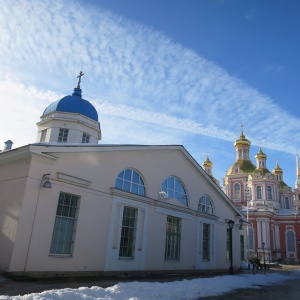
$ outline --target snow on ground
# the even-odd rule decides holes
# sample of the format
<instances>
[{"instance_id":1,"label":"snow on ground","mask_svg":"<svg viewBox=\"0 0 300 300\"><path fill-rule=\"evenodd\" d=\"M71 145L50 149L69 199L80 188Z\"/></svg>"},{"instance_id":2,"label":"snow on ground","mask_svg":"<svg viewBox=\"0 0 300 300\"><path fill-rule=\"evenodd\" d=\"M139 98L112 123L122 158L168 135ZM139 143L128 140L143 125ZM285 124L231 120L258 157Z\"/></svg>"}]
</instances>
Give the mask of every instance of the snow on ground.
<instances>
[{"instance_id":1,"label":"snow on ground","mask_svg":"<svg viewBox=\"0 0 300 300\"><path fill-rule=\"evenodd\" d=\"M200 297L214 296L222 294L238 288L260 288L259 286L269 285L300 277L300 270L296 270L292 272L264 274L243 274L231 276L227 275L210 278L200 278L189 280L162 283L156 282L134 282L120 283L112 287L104 288L94 286L90 288L82 287L75 289L65 288L67 289L53 290L45 291L41 293L35 293L22 296L0 296L0 300L5 300L9 299L18 300L55 300L59 299L72 300L77 300L81 299L88 300L137 300L160 299L166 300L183 299L197 299Z\"/></svg>"}]
</instances>

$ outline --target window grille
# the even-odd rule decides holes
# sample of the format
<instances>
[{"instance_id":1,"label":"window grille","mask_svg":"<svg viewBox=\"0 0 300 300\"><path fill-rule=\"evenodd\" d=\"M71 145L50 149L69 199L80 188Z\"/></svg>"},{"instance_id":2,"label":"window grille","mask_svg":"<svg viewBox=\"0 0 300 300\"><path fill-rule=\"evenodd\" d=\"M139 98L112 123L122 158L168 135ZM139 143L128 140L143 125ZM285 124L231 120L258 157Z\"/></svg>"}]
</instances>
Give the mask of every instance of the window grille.
<instances>
[{"instance_id":1,"label":"window grille","mask_svg":"<svg viewBox=\"0 0 300 300\"><path fill-rule=\"evenodd\" d=\"M210 224L205 224L204 222L203 226L203 230L202 245L202 260L206 261L210 261Z\"/></svg>"},{"instance_id":2,"label":"window grille","mask_svg":"<svg viewBox=\"0 0 300 300\"><path fill-rule=\"evenodd\" d=\"M72 254L75 232L75 227L77 219L79 199L79 196L68 194L61 192L59 197L56 215L51 245L50 252L52 254Z\"/></svg>"},{"instance_id":3,"label":"window grille","mask_svg":"<svg viewBox=\"0 0 300 300\"><path fill-rule=\"evenodd\" d=\"M188 204L187 199L187 195L185 189L183 185L179 179L174 177L170 177L166 179L162 183L159 194L159 198L174 198L176 199L184 205L187 206ZM162 197L162 193L164 193L165 197Z\"/></svg>"},{"instance_id":4,"label":"window grille","mask_svg":"<svg viewBox=\"0 0 300 300\"><path fill-rule=\"evenodd\" d=\"M139 173L131 169L125 169L118 175L116 180L115 187L119 189L127 191L132 193L141 195L145 196L145 186L141 176L140 177Z\"/></svg>"},{"instance_id":5,"label":"window grille","mask_svg":"<svg viewBox=\"0 0 300 300\"><path fill-rule=\"evenodd\" d=\"M58 142L67 142L68 135L69 131L69 129L66 129L60 128L58 139Z\"/></svg>"},{"instance_id":6,"label":"window grille","mask_svg":"<svg viewBox=\"0 0 300 300\"><path fill-rule=\"evenodd\" d=\"M295 250L295 242L294 233L292 231L288 231L286 235L287 239L287 251L289 251L294 252Z\"/></svg>"},{"instance_id":7,"label":"window grille","mask_svg":"<svg viewBox=\"0 0 300 300\"><path fill-rule=\"evenodd\" d=\"M134 257L135 247L136 230L137 218L137 209L129 207L124 207L122 225L121 236L120 245L119 256L122 257Z\"/></svg>"},{"instance_id":8,"label":"window grille","mask_svg":"<svg viewBox=\"0 0 300 300\"><path fill-rule=\"evenodd\" d=\"M205 195L204 196L203 195L199 201L198 206L198 210L205 213L210 214L214 214L214 210L212 201L209 196Z\"/></svg>"},{"instance_id":9,"label":"window grille","mask_svg":"<svg viewBox=\"0 0 300 300\"><path fill-rule=\"evenodd\" d=\"M180 250L181 230L181 219L175 217L167 216L166 232L165 253L165 259L168 260L179 260L180 256Z\"/></svg>"},{"instance_id":10,"label":"window grille","mask_svg":"<svg viewBox=\"0 0 300 300\"><path fill-rule=\"evenodd\" d=\"M90 141L90 134L83 132L82 139L82 143L89 143Z\"/></svg>"},{"instance_id":11,"label":"window grille","mask_svg":"<svg viewBox=\"0 0 300 300\"><path fill-rule=\"evenodd\" d=\"M257 199L260 200L262 199L262 190L261 186L257 186L256 189Z\"/></svg>"}]
</instances>

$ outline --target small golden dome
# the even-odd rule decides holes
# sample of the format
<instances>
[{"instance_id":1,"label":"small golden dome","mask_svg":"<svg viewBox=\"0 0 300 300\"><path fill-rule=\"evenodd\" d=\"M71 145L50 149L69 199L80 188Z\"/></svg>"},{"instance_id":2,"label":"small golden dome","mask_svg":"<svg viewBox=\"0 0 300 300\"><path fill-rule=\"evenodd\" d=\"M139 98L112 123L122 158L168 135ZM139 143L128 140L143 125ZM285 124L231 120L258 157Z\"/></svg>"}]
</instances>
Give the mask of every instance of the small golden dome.
<instances>
[{"instance_id":1,"label":"small golden dome","mask_svg":"<svg viewBox=\"0 0 300 300\"><path fill-rule=\"evenodd\" d=\"M274 174L282 174L283 172L283 171L279 166L278 162L277 161L275 169L272 171Z\"/></svg>"},{"instance_id":2,"label":"small golden dome","mask_svg":"<svg viewBox=\"0 0 300 300\"><path fill-rule=\"evenodd\" d=\"M234 147L241 146L250 146L251 144L251 142L247 139L245 137L242 131L241 134L239 138L235 141L234 146Z\"/></svg>"},{"instance_id":3,"label":"small golden dome","mask_svg":"<svg viewBox=\"0 0 300 300\"><path fill-rule=\"evenodd\" d=\"M208 156L207 155L206 159L203 164L203 167L212 167L213 165L214 164L210 161Z\"/></svg>"},{"instance_id":4,"label":"small golden dome","mask_svg":"<svg viewBox=\"0 0 300 300\"><path fill-rule=\"evenodd\" d=\"M255 157L256 159L259 158L265 158L266 160L267 156L265 153L263 153L261 148L260 147L259 151Z\"/></svg>"}]
</instances>

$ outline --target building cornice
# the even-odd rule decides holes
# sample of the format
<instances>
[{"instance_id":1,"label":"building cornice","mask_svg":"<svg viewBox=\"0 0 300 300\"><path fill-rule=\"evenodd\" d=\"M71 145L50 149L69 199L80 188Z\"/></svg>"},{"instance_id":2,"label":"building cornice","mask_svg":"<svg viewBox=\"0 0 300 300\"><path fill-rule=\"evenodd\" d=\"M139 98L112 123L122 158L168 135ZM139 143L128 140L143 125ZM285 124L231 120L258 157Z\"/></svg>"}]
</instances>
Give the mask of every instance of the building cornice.
<instances>
[{"instance_id":1,"label":"building cornice","mask_svg":"<svg viewBox=\"0 0 300 300\"><path fill-rule=\"evenodd\" d=\"M219 217L215 215L206 214L202 212L192 209L181 204L180 202L173 198L155 199L150 198L122 190L117 189L112 187L110 188L112 195L122 198L133 200L156 207L158 212L165 213L169 213L171 211L185 215L195 216L213 220L217 220ZM178 201L178 204L173 204Z\"/></svg>"},{"instance_id":2,"label":"building cornice","mask_svg":"<svg viewBox=\"0 0 300 300\"><path fill-rule=\"evenodd\" d=\"M51 155L45 154L47 153L38 152L34 151L34 150L31 145L27 145L22 147L14 149L0 153L0 164L5 164L13 162L19 160L25 159L42 161L43 162L52 164L57 158Z\"/></svg>"}]
</instances>

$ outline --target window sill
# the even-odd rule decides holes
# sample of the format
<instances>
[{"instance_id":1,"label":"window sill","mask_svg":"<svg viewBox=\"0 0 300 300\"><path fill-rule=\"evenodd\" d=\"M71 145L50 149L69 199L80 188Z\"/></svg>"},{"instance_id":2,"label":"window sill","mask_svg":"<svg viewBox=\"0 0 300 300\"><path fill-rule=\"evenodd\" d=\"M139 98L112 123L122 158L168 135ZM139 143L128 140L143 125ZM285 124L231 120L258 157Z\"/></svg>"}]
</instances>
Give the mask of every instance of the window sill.
<instances>
[{"instance_id":1,"label":"window sill","mask_svg":"<svg viewBox=\"0 0 300 300\"><path fill-rule=\"evenodd\" d=\"M134 260L134 257L118 257L119 260Z\"/></svg>"},{"instance_id":2,"label":"window sill","mask_svg":"<svg viewBox=\"0 0 300 300\"><path fill-rule=\"evenodd\" d=\"M178 262L181 260L177 259L166 259L163 261L168 262Z\"/></svg>"},{"instance_id":3,"label":"window sill","mask_svg":"<svg viewBox=\"0 0 300 300\"><path fill-rule=\"evenodd\" d=\"M49 254L49 257L58 258L72 258L73 257L72 254Z\"/></svg>"}]
</instances>

